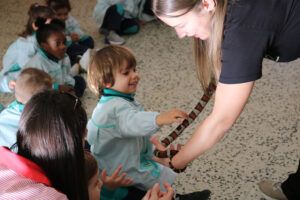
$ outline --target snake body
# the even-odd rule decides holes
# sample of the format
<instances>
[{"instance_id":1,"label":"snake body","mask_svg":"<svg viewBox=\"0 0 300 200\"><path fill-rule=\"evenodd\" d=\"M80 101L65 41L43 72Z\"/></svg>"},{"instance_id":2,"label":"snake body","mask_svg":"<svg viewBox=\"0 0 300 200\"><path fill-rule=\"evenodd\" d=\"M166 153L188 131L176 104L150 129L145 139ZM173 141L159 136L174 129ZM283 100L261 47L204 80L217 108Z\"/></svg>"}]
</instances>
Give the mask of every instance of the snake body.
<instances>
[{"instance_id":1,"label":"snake body","mask_svg":"<svg viewBox=\"0 0 300 200\"><path fill-rule=\"evenodd\" d=\"M194 108L189 114L187 119L184 120L181 124L177 126L175 130L174 130L165 138L161 141L162 145L165 147L169 146L172 142L178 138L181 134L197 117L202 111L208 102L210 100L216 89L216 85L212 83L211 83L206 90L201 99ZM164 151L160 151L156 149L154 150L154 154L156 157L163 158L171 158L179 151L175 150L168 149Z\"/></svg>"}]
</instances>

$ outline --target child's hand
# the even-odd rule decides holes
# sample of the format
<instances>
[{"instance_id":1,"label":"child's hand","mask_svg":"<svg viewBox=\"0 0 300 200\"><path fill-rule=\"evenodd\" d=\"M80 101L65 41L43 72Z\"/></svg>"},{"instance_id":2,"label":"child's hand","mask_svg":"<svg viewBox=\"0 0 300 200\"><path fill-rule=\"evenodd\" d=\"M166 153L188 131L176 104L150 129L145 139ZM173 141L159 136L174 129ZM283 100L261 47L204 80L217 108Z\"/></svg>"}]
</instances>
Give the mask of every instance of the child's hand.
<instances>
[{"instance_id":1,"label":"child's hand","mask_svg":"<svg viewBox=\"0 0 300 200\"><path fill-rule=\"evenodd\" d=\"M164 183L164 186L167 191L168 192L161 192L159 186L160 185L156 183L146 194L143 198L142 200L172 200L174 193L174 191L170 184L166 183Z\"/></svg>"},{"instance_id":2,"label":"child's hand","mask_svg":"<svg viewBox=\"0 0 300 200\"><path fill-rule=\"evenodd\" d=\"M80 39L78 34L76 33L71 33L71 35L70 36L72 41L75 42L79 41L79 39Z\"/></svg>"},{"instance_id":3,"label":"child's hand","mask_svg":"<svg viewBox=\"0 0 300 200\"><path fill-rule=\"evenodd\" d=\"M74 88L72 86L64 85L59 85L59 91L61 92L65 92L75 94Z\"/></svg>"},{"instance_id":4,"label":"child's hand","mask_svg":"<svg viewBox=\"0 0 300 200\"><path fill-rule=\"evenodd\" d=\"M119 187L128 186L132 184L133 182L134 181L130 178L126 177L126 173L122 173L122 175L120 175L120 173L122 168L121 164L113 173L111 176L107 176L106 170L103 170L101 174L101 180L102 180L105 187L112 190L117 188Z\"/></svg>"},{"instance_id":5,"label":"child's hand","mask_svg":"<svg viewBox=\"0 0 300 200\"><path fill-rule=\"evenodd\" d=\"M160 126L168 124L175 123L173 122L182 123L183 121L183 120L188 118L188 114L180 110L176 109L172 109L172 110L162 113L159 114L156 118L156 123L159 127Z\"/></svg>"}]
</instances>

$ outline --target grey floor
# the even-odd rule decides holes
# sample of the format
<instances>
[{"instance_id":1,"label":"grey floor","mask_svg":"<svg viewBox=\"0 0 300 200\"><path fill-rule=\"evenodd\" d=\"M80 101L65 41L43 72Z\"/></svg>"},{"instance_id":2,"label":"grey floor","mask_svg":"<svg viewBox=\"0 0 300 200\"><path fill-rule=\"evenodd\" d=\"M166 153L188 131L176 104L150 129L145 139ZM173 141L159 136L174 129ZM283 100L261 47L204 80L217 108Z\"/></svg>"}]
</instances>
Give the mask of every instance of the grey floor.
<instances>
[{"instance_id":1,"label":"grey floor","mask_svg":"<svg viewBox=\"0 0 300 200\"><path fill-rule=\"evenodd\" d=\"M300 157L300 60L285 64L277 63L265 60L263 64L263 78L257 81L252 95L243 113L234 126L222 140L210 150L196 160L190 165L185 173L179 175L174 186L178 192L185 193L209 188L212 192L211 200L226 199L239 199L244 200L265 199L256 184L262 179L268 177L275 181L282 181L291 173L295 171ZM193 63L192 44L190 39L179 40L176 36L174 31L157 21L145 25L137 35L126 37L126 46L133 50L138 60L138 68L141 78L140 84L137 94L137 99L145 106L146 110L164 111L175 107L180 108L188 112L193 108L202 94L199 84L196 77L195 68ZM22 30L27 18L26 14L29 6L35 0L0 0L0 57L2 58L9 44L17 38L17 34ZM97 34L97 27L91 16L95 1L71 0L73 7L72 13L81 23L83 28L95 38L97 48L103 47L103 37ZM196 122L188 128L178 142L183 144L194 131L196 126L210 113L214 102L210 102ZM89 115L90 115L97 101L91 92L87 91L83 99L84 104ZM0 94L0 103L7 104L13 99L12 95ZM167 126L160 129L159 136L167 135L176 126Z\"/></svg>"}]
</instances>

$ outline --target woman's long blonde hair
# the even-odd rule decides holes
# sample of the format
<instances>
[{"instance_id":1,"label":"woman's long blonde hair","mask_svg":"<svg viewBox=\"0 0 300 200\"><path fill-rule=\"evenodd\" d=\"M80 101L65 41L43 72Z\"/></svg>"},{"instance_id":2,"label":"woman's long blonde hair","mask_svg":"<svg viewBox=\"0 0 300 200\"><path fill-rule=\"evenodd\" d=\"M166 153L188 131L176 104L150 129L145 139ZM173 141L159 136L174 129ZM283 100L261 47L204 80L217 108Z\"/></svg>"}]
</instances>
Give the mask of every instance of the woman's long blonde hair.
<instances>
[{"instance_id":1,"label":"woman's long blonde hair","mask_svg":"<svg viewBox=\"0 0 300 200\"><path fill-rule=\"evenodd\" d=\"M228 0L215 0L216 6L215 11L212 18L212 25L211 36L206 40L201 40L198 38L194 38L194 49L195 61L197 68L198 77L203 89L206 89L211 82L216 82L219 76L221 67L221 47L223 36L223 32L224 22ZM158 16L169 17L178 17L183 15L190 11L202 2L201 0L153 0L152 8L154 13ZM185 11L178 16L170 15L170 14L180 10Z\"/></svg>"}]
</instances>

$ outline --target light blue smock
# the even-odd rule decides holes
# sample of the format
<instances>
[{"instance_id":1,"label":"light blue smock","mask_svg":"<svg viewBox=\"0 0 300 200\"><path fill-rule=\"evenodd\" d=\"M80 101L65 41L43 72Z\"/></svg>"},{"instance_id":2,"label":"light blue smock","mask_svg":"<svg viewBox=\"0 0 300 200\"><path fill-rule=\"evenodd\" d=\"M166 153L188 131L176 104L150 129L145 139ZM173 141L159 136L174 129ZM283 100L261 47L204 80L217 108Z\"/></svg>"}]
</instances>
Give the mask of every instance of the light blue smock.
<instances>
[{"instance_id":1,"label":"light blue smock","mask_svg":"<svg viewBox=\"0 0 300 200\"><path fill-rule=\"evenodd\" d=\"M6 107L0 114L0 146L5 146L10 147L14 144L16 143L16 134L19 127L19 121L24 108L24 105L15 100Z\"/></svg>"},{"instance_id":2,"label":"light blue smock","mask_svg":"<svg viewBox=\"0 0 300 200\"><path fill-rule=\"evenodd\" d=\"M35 34L32 35L25 38L24 37L20 37L14 42L10 45L5 54L3 57L3 67L0 73L0 92L12 92L8 86L10 80L16 80L17 77L26 63L36 54L38 48L38 44L36 40Z\"/></svg>"},{"instance_id":3,"label":"light blue smock","mask_svg":"<svg viewBox=\"0 0 300 200\"><path fill-rule=\"evenodd\" d=\"M66 54L64 58L60 60L53 58L53 56L48 55L44 50L40 49L38 49L38 51L36 55L24 66L24 68L28 68L30 67L42 70L49 74L53 79L53 85L69 85L74 86L75 82L74 78L70 75L70 69L71 67L70 60L67 54Z\"/></svg>"},{"instance_id":4,"label":"light blue smock","mask_svg":"<svg viewBox=\"0 0 300 200\"><path fill-rule=\"evenodd\" d=\"M74 33L78 34L80 42L86 39L90 36L85 33L81 28L79 23L73 16L69 14L69 15L66 21L65 22L66 27L65 29L65 33L67 40L67 44L69 44L69 46L72 42L70 35L73 33Z\"/></svg>"},{"instance_id":5,"label":"light blue smock","mask_svg":"<svg viewBox=\"0 0 300 200\"><path fill-rule=\"evenodd\" d=\"M133 186L143 190L148 190L157 182L161 184L165 182L173 183L176 175L170 168L161 165L155 162L151 158L153 155L153 146L148 138L157 132L159 128L156 123L156 118L159 113L155 112L146 112L140 104L134 100L132 96L114 90L104 89L105 96L102 96L99 102L94 110L91 118L88 123L88 134L87 139L91 146L91 151L97 160L100 170L106 169L110 176L121 163L122 167L122 171L134 180Z\"/></svg>"}]
</instances>

